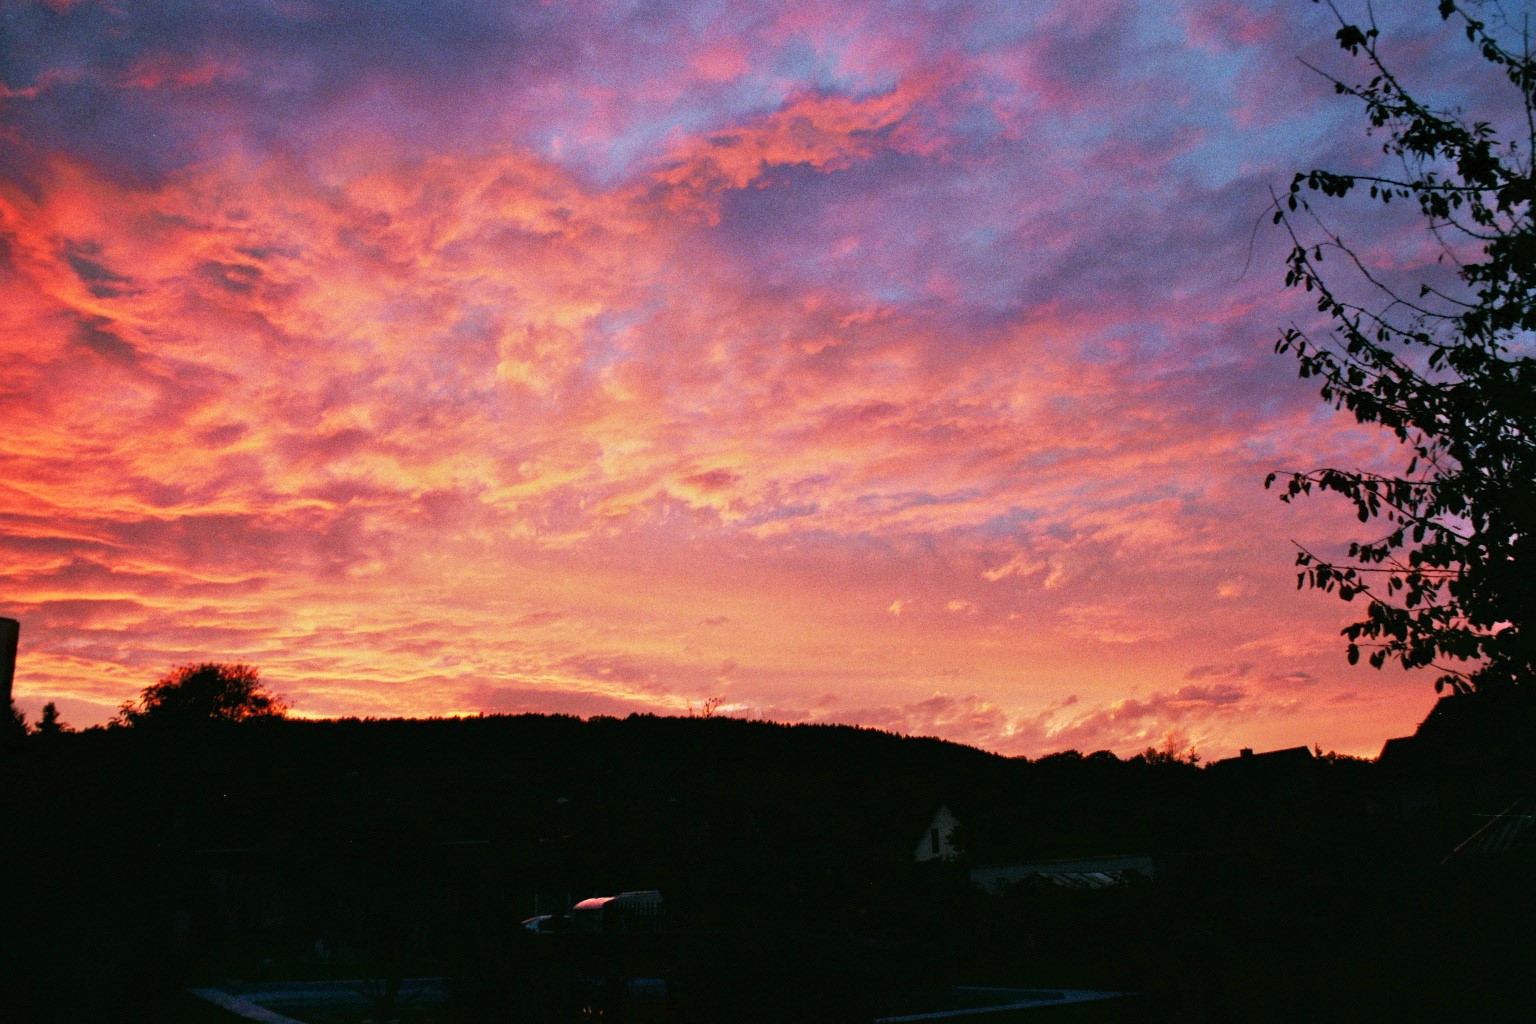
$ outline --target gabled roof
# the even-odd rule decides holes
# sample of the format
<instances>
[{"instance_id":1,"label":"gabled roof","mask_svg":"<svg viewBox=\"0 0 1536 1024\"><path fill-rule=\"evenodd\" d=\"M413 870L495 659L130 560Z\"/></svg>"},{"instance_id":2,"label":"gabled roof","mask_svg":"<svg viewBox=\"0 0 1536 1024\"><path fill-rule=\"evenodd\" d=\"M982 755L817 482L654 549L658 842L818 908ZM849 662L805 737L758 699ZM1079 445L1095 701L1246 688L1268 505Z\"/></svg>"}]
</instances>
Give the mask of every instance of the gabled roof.
<instances>
[{"instance_id":1,"label":"gabled roof","mask_svg":"<svg viewBox=\"0 0 1536 1024\"><path fill-rule=\"evenodd\" d=\"M1386 763L1399 760L1408 755L1412 750L1415 740L1413 736L1387 738L1377 759L1378 763Z\"/></svg>"},{"instance_id":2,"label":"gabled roof","mask_svg":"<svg viewBox=\"0 0 1536 1024\"><path fill-rule=\"evenodd\" d=\"M1475 766L1501 762L1531 764L1536 750L1536 686L1505 691L1478 691L1441 697L1412 736L1388 740L1379 760L1398 771L1438 771L1448 766Z\"/></svg>"},{"instance_id":3,"label":"gabled roof","mask_svg":"<svg viewBox=\"0 0 1536 1024\"><path fill-rule=\"evenodd\" d=\"M1235 769L1259 771L1277 771L1283 769L1295 769L1311 765L1316 759L1311 749L1305 746L1300 746L1257 753L1245 748L1238 757L1219 760L1210 764L1209 770L1224 771Z\"/></svg>"}]
</instances>

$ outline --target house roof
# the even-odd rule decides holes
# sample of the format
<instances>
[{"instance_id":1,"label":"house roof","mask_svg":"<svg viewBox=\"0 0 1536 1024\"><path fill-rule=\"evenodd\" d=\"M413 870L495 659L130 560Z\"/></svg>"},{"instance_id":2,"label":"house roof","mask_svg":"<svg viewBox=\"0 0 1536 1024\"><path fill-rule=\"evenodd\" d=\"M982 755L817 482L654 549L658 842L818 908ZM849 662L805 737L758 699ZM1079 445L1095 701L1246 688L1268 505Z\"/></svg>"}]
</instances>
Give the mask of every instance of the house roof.
<instances>
[{"instance_id":1,"label":"house roof","mask_svg":"<svg viewBox=\"0 0 1536 1024\"><path fill-rule=\"evenodd\" d=\"M1283 767L1294 768L1312 764L1316 759L1312 751L1306 746L1294 747L1256 753L1246 747L1238 757L1219 760L1210 764L1209 770L1228 771L1233 769L1258 770L1275 770Z\"/></svg>"},{"instance_id":2,"label":"house roof","mask_svg":"<svg viewBox=\"0 0 1536 1024\"><path fill-rule=\"evenodd\" d=\"M1476 766L1497 762L1531 764L1536 747L1536 687L1450 695L1439 699L1412 736L1390 739L1384 746L1379 761L1395 769L1437 771L1448 765Z\"/></svg>"}]
</instances>

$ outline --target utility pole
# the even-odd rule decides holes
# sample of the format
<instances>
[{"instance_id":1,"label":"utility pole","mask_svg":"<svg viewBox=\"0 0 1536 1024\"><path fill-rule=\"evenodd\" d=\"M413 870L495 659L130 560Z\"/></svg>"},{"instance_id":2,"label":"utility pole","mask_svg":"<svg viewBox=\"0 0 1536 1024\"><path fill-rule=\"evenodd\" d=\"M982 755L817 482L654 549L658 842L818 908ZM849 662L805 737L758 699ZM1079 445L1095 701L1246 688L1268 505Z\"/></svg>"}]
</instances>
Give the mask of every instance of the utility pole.
<instances>
[{"instance_id":1,"label":"utility pole","mask_svg":"<svg viewBox=\"0 0 1536 1024\"><path fill-rule=\"evenodd\" d=\"M8 704L11 696L18 645L20 624L17 620L0 617L0 688Z\"/></svg>"},{"instance_id":2,"label":"utility pole","mask_svg":"<svg viewBox=\"0 0 1536 1024\"><path fill-rule=\"evenodd\" d=\"M18 647L20 624L17 620L0 617L0 688L5 699L5 708L4 712L8 717L11 713L11 702L15 665ZM8 720L3 739L0 739L0 746L6 745L11 738Z\"/></svg>"}]
</instances>

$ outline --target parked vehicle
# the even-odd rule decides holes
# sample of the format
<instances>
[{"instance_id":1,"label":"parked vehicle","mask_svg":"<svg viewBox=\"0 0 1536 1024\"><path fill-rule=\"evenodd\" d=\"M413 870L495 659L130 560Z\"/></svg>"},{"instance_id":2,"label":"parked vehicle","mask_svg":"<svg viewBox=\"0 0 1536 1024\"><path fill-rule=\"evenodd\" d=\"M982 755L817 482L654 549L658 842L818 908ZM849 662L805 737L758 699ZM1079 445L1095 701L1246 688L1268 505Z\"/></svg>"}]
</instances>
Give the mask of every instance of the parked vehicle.
<instances>
[{"instance_id":1,"label":"parked vehicle","mask_svg":"<svg viewBox=\"0 0 1536 1024\"><path fill-rule=\"evenodd\" d=\"M592 897L578 902L572 912L575 931L587 933L618 934L662 931L664 926L663 900L660 891L647 890L623 892L615 896Z\"/></svg>"}]
</instances>

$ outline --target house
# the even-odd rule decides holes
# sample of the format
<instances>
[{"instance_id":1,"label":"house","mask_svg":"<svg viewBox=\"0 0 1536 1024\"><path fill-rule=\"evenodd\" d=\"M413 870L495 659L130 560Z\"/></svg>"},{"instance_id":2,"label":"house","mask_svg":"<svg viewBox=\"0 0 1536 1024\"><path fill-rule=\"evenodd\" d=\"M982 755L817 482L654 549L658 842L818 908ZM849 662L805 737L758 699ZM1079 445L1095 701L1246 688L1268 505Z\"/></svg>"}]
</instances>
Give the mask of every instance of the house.
<instances>
[{"instance_id":1,"label":"house","mask_svg":"<svg viewBox=\"0 0 1536 1024\"><path fill-rule=\"evenodd\" d=\"M960 822L946 804L940 804L916 845L913 856L915 861L924 862L939 860L954 860L959 856L959 850L953 840L953 834Z\"/></svg>"},{"instance_id":2,"label":"house","mask_svg":"<svg viewBox=\"0 0 1536 1024\"><path fill-rule=\"evenodd\" d=\"M1241 772L1250 776L1280 778L1301 775L1311 770L1316 759L1312 751L1306 745L1257 753L1250 748L1243 748L1238 757L1219 760L1210 764L1208 770L1220 773Z\"/></svg>"},{"instance_id":3,"label":"house","mask_svg":"<svg viewBox=\"0 0 1536 1024\"><path fill-rule=\"evenodd\" d=\"M994 893L1021 882L1045 883L1071 889L1099 889L1141 880L1152 880L1156 875L1153 857L1146 855L1114 854L1069 858L1023 860L972 867L968 871L969 881L983 890ZM918 862L955 861L962 855L960 847L954 840L954 833L961 823L947 803L938 805L914 848L913 859Z\"/></svg>"},{"instance_id":4,"label":"house","mask_svg":"<svg viewBox=\"0 0 1536 1024\"><path fill-rule=\"evenodd\" d=\"M1536 744L1536 690L1519 689L1447 695L1439 699L1412 736L1388 739L1377 761L1395 771L1412 773L1422 771L1440 773L1451 767L1529 767Z\"/></svg>"}]
</instances>

